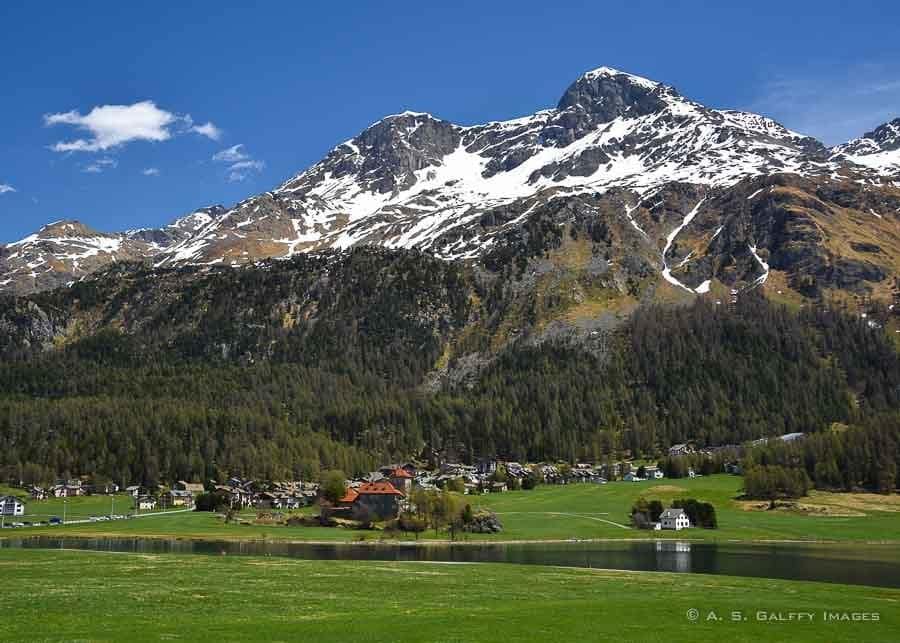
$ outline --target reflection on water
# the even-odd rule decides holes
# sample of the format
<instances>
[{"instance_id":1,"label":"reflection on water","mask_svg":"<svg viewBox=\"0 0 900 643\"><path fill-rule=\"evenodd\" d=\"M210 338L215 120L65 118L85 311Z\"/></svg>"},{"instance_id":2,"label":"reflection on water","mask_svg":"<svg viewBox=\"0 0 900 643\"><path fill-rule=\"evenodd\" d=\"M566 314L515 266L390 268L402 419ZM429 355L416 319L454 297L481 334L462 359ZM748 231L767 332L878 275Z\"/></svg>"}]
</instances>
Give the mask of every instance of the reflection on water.
<instances>
[{"instance_id":1,"label":"reflection on water","mask_svg":"<svg viewBox=\"0 0 900 643\"><path fill-rule=\"evenodd\" d=\"M847 545L743 544L690 543L677 541L471 545L443 545L311 544L307 543L126 538L92 538L35 536L0 540L0 547L77 549L142 553L172 553L218 555L267 555L322 560L367 560L465 562L491 562L688 573L704 573L821 581L891 587L900 587L900 546Z\"/></svg>"},{"instance_id":2,"label":"reflection on water","mask_svg":"<svg viewBox=\"0 0 900 643\"><path fill-rule=\"evenodd\" d=\"M657 569L660 571L681 572L691 572L691 544L686 542L670 541L659 541L655 542L656 550Z\"/></svg>"}]
</instances>

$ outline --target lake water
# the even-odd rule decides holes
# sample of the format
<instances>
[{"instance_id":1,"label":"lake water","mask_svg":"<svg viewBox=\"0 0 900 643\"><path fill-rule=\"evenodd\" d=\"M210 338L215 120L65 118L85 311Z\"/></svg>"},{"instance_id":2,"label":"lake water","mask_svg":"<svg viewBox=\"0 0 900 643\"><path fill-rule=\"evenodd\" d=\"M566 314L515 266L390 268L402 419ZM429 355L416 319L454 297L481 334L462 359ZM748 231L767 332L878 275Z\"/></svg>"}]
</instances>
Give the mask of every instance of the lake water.
<instances>
[{"instance_id":1,"label":"lake water","mask_svg":"<svg viewBox=\"0 0 900 643\"><path fill-rule=\"evenodd\" d=\"M212 555L266 555L321 560L362 560L450 562L469 563L492 562L631 570L718 574L831 582L900 588L900 547L872 545L839 545L692 543L672 541L545 544L449 545L306 544L302 543L128 538L97 538L35 536L31 537L0 539L0 548L74 549L142 553L170 553Z\"/></svg>"}]
</instances>

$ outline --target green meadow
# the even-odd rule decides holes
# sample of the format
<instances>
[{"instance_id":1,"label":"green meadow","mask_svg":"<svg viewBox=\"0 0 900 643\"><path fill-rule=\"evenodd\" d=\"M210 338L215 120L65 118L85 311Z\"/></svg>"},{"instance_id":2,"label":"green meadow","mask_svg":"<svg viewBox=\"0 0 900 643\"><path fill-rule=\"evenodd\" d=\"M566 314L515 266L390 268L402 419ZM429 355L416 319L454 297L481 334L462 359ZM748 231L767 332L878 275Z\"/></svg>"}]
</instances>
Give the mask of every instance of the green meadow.
<instances>
[{"instance_id":1,"label":"green meadow","mask_svg":"<svg viewBox=\"0 0 900 643\"><path fill-rule=\"evenodd\" d=\"M356 642L360 641L555 641L559 640L690 641L896 641L900 630L900 590L831 584L714 576L491 564L468 565L304 560L233 556L193 556L33 550L0 550L0 603L4 607L0 635L3 641L148 641L171 640ZM879 620L823 622L824 612L835 614L865 613ZM810 613L804 620L785 620L790 613ZM691 609L697 610L697 621L688 618Z\"/></svg>"},{"instance_id":2,"label":"green meadow","mask_svg":"<svg viewBox=\"0 0 900 643\"><path fill-rule=\"evenodd\" d=\"M66 498L50 498L40 501L31 499L29 494L20 489L0 485L0 496L13 495L22 499L26 506L26 515L13 519L18 521L45 522L52 517L66 518L68 520L84 520L94 516L101 516L113 514L124 515L134 512L134 499L128 494L123 493L112 495L89 495ZM155 513L149 511L143 513Z\"/></svg>"},{"instance_id":3,"label":"green meadow","mask_svg":"<svg viewBox=\"0 0 900 643\"><path fill-rule=\"evenodd\" d=\"M530 490L466 497L473 507L496 511L504 526L502 534L468 535L466 539L477 541L501 541L672 538L708 541L787 541L900 542L900 497L871 494L849 494L814 492L791 507L767 510L764 503L740 501L741 478L727 474L699 478L634 483L616 482L605 485L581 484L562 486L543 486ZM32 534L109 535L161 537L294 540L301 541L410 540L412 535L389 535L379 530L365 531L352 529L255 524L256 511L244 511L238 523L226 524L219 515L194 512L154 515L129 520L4 531L3 536ZM716 530L693 529L680 532L638 531L627 526L630 507L641 496L660 499L667 503L676 498L689 497L714 503L720 528ZM61 516L59 507L41 507L42 503L30 503L28 509ZM96 510L88 505L94 498L76 498L69 502L82 501L78 510L86 515ZM419 540L447 540L447 534L429 531L419 535ZM97 501L108 507L109 498L99 497Z\"/></svg>"}]
</instances>

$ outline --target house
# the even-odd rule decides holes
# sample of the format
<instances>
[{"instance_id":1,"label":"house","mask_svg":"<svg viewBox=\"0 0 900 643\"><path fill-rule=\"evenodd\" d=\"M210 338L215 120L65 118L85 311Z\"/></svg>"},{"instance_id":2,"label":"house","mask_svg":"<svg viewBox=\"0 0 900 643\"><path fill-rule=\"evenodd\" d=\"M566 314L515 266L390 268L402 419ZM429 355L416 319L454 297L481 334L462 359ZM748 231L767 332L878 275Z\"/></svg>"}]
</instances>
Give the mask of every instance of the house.
<instances>
[{"instance_id":1,"label":"house","mask_svg":"<svg viewBox=\"0 0 900 643\"><path fill-rule=\"evenodd\" d=\"M105 483L98 483L91 486L91 494L110 495L118 493L120 489L119 485L113 482L107 482Z\"/></svg>"},{"instance_id":2,"label":"house","mask_svg":"<svg viewBox=\"0 0 900 643\"><path fill-rule=\"evenodd\" d=\"M478 461L477 466L477 474L488 475L493 474L497 468L497 461L491 458L483 458Z\"/></svg>"},{"instance_id":3,"label":"house","mask_svg":"<svg viewBox=\"0 0 900 643\"><path fill-rule=\"evenodd\" d=\"M48 493L46 489L35 486L30 487L30 494L33 500L44 500L48 497Z\"/></svg>"},{"instance_id":4,"label":"house","mask_svg":"<svg viewBox=\"0 0 900 643\"><path fill-rule=\"evenodd\" d=\"M128 494L135 498L140 497L141 486L137 485L126 486L125 490Z\"/></svg>"},{"instance_id":5,"label":"house","mask_svg":"<svg viewBox=\"0 0 900 643\"><path fill-rule=\"evenodd\" d=\"M377 482L365 483L354 490L356 496L352 503L354 512L366 512L370 515L383 519L396 517L399 512L400 502L405 498L405 494L396 488L388 481L381 481Z\"/></svg>"},{"instance_id":6,"label":"house","mask_svg":"<svg viewBox=\"0 0 900 643\"><path fill-rule=\"evenodd\" d=\"M664 476L663 472L657 467L645 467L645 478L651 480L658 479L662 479Z\"/></svg>"},{"instance_id":7,"label":"house","mask_svg":"<svg viewBox=\"0 0 900 643\"><path fill-rule=\"evenodd\" d=\"M691 527L690 521L683 509L677 508L670 508L662 512L660 519L661 529L680 530Z\"/></svg>"},{"instance_id":8,"label":"house","mask_svg":"<svg viewBox=\"0 0 900 643\"><path fill-rule=\"evenodd\" d=\"M387 477L389 481L397 490L401 491L404 495L408 495L411 490L413 476L403 468L397 467L391 471Z\"/></svg>"},{"instance_id":9,"label":"house","mask_svg":"<svg viewBox=\"0 0 900 643\"><path fill-rule=\"evenodd\" d=\"M506 465L507 474L514 477L521 478L527 477L529 475L529 471L519 462L511 461L513 462L507 462Z\"/></svg>"},{"instance_id":10,"label":"house","mask_svg":"<svg viewBox=\"0 0 900 643\"><path fill-rule=\"evenodd\" d=\"M155 509L157 505L157 500L150 496L138 496L135 500L135 504L136 508L140 511L147 510L151 510Z\"/></svg>"},{"instance_id":11,"label":"house","mask_svg":"<svg viewBox=\"0 0 900 643\"><path fill-rule=\"evenodd\" d=\"M7 516L22 516L25 512L25 504L18 498L14 496L4 496L0 498L0 515Z\"/></svg>"},{"instance_id":12,"label":"house","mask_svg":"<svg viewBox=\"0 0 900 643\"><path fill-rule=\"evenodd\" d=\"M165 506L170 507L179 507L192 508L194 504L193 494L189 491L184 490L172 489L163 495Z\"/></svg>"},{"instance_id":13,"label":"house","mask_svg":"<svg viewBox=\"0 0 900 643\"><path fill-rule=\"evenodd\" d=\"M506 482L493 482L491 485L491 492L495 493L508 491L508 486Z\"/></svg>"},{"instance_id":14,"label":"house","mask_svg":"<svg viewBox=\"0 0 900 643\"><path fill-rule=\"evenodd\" d=\"M55 497L72 497L84 495L84 489L79 481L69 481L65 483L58 483L51 488L51 494Z\"/></svg>"},{"instance_id":15,"label":"house","mask_svg":"<svg viewBox=\"0 0 900 643\"><path fill-rule=\"evenodd\" d=\"M682 443L673 445L669 448L668 453L669 457L674 457L686 455L692 453L693 449L687 444Z\"/></svg>"},{"instance_id":16,"label":"house","mask_svg":"<svg viewBox=\"0 0 900 643\"><path fill-rule=\"evenodd\" d=\"M342 498L338 499L337 504L340 507L352 507L359 495L358 491L355 488L349 487Z\"/></svg>"},{"instance_id":17,"label":"house","mask_svg":"<svg viewBox=\"0 0 900 643\"><path fill-rule=\"evenodd\" d=\"M203 483L191 483L184 481L178 481L173 485L173 489L181 491L187 491L195 496L204 493L205 489Z\"/></svg>"},{"instance_id":18,"label":"house","mask_svg":"<svg viewBox=\"0 0 900 643\"><path fill-rule=\"evenodd\" d=\"M245 508L251 506L253 499L253 494L249 491L240 487L236 487L227 485L215 485L215 491L226 499L232 508Z\"/></svg>"}]
</instances>

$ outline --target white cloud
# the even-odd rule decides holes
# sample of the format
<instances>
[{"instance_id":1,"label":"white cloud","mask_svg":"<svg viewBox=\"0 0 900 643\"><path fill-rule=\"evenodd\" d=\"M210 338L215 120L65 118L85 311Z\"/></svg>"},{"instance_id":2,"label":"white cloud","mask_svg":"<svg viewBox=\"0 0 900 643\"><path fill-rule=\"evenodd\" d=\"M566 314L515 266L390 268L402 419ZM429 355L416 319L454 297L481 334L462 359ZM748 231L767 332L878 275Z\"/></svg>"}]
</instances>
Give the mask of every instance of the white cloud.
<instances>
[{"instance_id":1,"label":"white cloud","mask_svg":"<svg viewBox=\"0 0 900 643\"><path fill-rule=\"evenodd\" d=\"M232 163L245 160L250 158L247 154L242 151L243 144L237 144L233 146L220 151L213 155L212 160L220 162Z\"/></svg>"},{"instance_id":2,"label":"white cloud","mask_svg":"<svg viewBox=\"0 0 900 643\"><path fill-rule=\"evenodd\" d=\"M146 168L141 172L145 176L158 176L160 175L160 171L159 169L154 167L149 167L151 168Z\"/></svg>"},{"instance_id":3,"label":"white cloud","mask_svg":"<svg viewBox=\"0 0 900 643\"><path fill-rule=\"evenodd\" d=\"M218 140L222 132L211 121L196 127L190 115L179 115L160 108L152 101L147 100L128 105L111 105L95 106L86 116L75 110L67 112L44 115L45 126L70 125L89 133L89 137L55 143L50 149L59 152L99 152L113 149L134 141L144 141L159 142L168 140L178 133L189 131L205 136L213 140Z\"/></svg>"},{"instance_id":4,"label":"white cloud","mask_svg":"<svg viewBox=\"0 0 900 643\"><path fill-rule=\"evenodd\" d=\"M208 122L199 126L191 126L189 131L206 137L214 141L219 141L222 137L223 131L211 122Z\"/></svg>"},{"instance_id":5,"label":"white cloud","mask_svg":"<svg viewBox=\"0 0 900 643\"><path fill-rule=\"evenodd\" d=\"M251 174L260 172L264 169L265 165L264 161L254 160L249 160L232 164L229 168L228 180L231 182L239 182L245 180Z\"/></svg>"},{"instance_id":6,"label":"white cloud","mask_svg":"<svg viewBox=\"0 0 900 643\"><path fill-rule=\"evenodd\" d=\"M852 67L827 66L818 71L777 76L762 86L759 97L748 107L753 111L770 116L792 129L815 137L830 145L853 139L900 115L900 81L895 80L900 74L900 65L879 64L860 64Z\"/></svg>"},{"instance_id":7,"label":"white cloud","mask_svg":"<svg viewBox=\"0 0 900 643\"><path fill-rule=\"evenodd\" d=\"M82 167L82 171L88 173L101 173L108 169L115 169L118 165L118 160L108 157L104 158L98 159Z\"/></svg>"},{"instance_id":8,"label":"white cloud","mask_svg":"<svg viewBox=\"0 0 900 643\"><path fill-rule=\"evenodd\" d=\"M0 194L16 192L17 190L10 185L4 183L0 183Z\"/></svg>"},{"instance_id":9,"label":"white cloud","mask_svg":"<svg viewBox=\"0 0 900 643\"><path fill-rule=\"evenodd\" d=\"M249 154L245 152L243 144L237 144L222 150L213 155L212 160L214 161L228 164L226 177L229 182L239 182L245 180L252 174L261 172L265 167L265 161L254 159Z\"/></svg>"}]
</instances>

